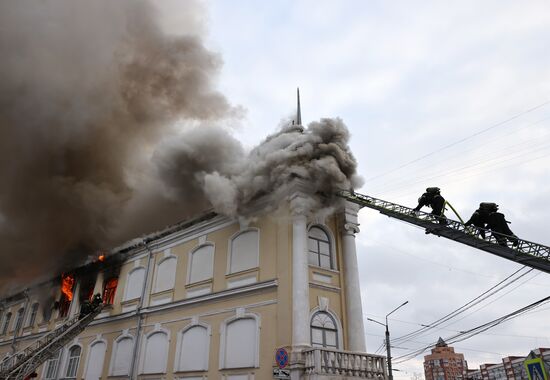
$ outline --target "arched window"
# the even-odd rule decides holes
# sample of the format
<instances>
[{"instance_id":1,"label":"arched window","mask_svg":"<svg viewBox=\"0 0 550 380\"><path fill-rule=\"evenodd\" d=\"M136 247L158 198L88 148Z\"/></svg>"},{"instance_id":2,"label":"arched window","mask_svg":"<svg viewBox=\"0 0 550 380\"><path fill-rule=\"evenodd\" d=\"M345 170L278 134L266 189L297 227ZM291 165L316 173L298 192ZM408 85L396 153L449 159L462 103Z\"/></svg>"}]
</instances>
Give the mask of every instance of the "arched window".
<instances>
[{"instance_id":1,"label":"arched window","mask_svg":"<svg viewBox=\"0 0 550 380\"><path fill-rule=\"evenodd\" d=\"M76 376L80 359L81 351L81 350L80 346L75 345L70 348L68 354L67 365L66 370L66 374L65 378L76 378Z\"/></svg>"},{"instance_id":2,"label":"arched window","mask_svg":"<svg viewBox=\"0 0 550 380\"><path fill-rule=\"evenodd\" d=\"M57 371L60 358L61 354L61 350L59 350L56 355L52 358L46 361L45 365L44 374L44 379L47 380L52 380L57 378Z\"/></svg>"},{"instance_id":3,"label":"arched window","mask_svg":"<svg viewBox=\"0 0 550 380\"><path fill-rule=\"evenodd\" d=\"M2 329L2 335L6 334L7 333L11 318L12 314L13 313L10 312L6 313L4 319Z\"/></svg>"},{"instance_id":4,"label":"arched window","mask_svg":"<svg viewBox=\"0 0 550 380\"><path fill-rule=\"evenodd\" d=\"M183 331L178 338L177 354L176 361L176 371L204 371L208 370L209 340L209 330L207 327L200 325L195 325Z\"/></svg>"},{"instance_id":5,"label":"arched window","mask_svg":"<svg viewBox=\"0 0 550 380\"><path fill-rule=\"evenodd\" d=\"M174 287L176 270L176 265L177 261L176 257L170 256L160 261L157 267L157 273L155 283L155 292L159 292L175 288Z\"/></svg>"},{"instance_id":6,"label":"arched window","mask_svg":"<svg viewBox=\"0 0 550 380\"><path fill-rule=\"evenodd\" d=\"M93 342L89 350L85 374L83 378L87 380L97 380L101 378L103 370L104 360L106 349L106 343L101 340Z\"/></svg>"},{"instance_id":7,"label":"arched window","mask_svg":"<svg viewBox=\"0 0 550 380\"><path fill-rule=\"evenodd\" d=\"M243 317L228 322L225 326L225 330L222 337L223 341L221 348L222 349L221 358L221 364L222 368L244 368L257 367L258 359L258 352L259 348L258 341L259 333L258 328L258 323L256 319L252 317Z\"/></svg>"},{"instance_id":8,"label":"arched window","mask_svg":"<svg viewBox=\"0 0 550 380\"><path fill-rule=\"evenodd\" d=\"M24 314L24 308L19 308L16 314L16 316L14 330L16 333L21 327L23 322Z\"/></svg>"},{"instance_id":9,"label":"arched window","mask_svg":"<svg viewBox=\"0 0 550 380\"><path fill-rule=\"evenodd\" d=\"M143 267L139 267L132 270L128 275L124 300L128 300L135 299L141 297L142 289L145 278L145 270Z\"/></svg>"},{"instance_id":10,"label":"arched window","mask_svg":"<svg viewBox=\"0 0 550 380\"><path fill-rule=\"evenodd\" d=\"M309 253L308 256L309 264L325 268L333 268L334 266L333 261L331 255L331 246L330 239L328 235L321 227L314 226L309 229L308 249Z\"/></svg>"},{"instance_id":11,"label":"arched window","mask_svg":"<svg viewBox=\"0 0 550 380\"><path fill-rule=\"evenodd\" d=\"M115 341L114 346L111 362L111 366L110 375L115 376L124 376L129 374L132 359L133 349L134 345L133 338L129 336L122 336Z\"/></svg>"},{"instance_id":12,"label":"arched window","mask_svg":"<svg viewBox=\"0 0 550 380\"><path fill-rule=\"evenodd\" d=\"M229 273L233 273L256 267L259 265L259 232L255 229L252 229L241 232L231 240L230 248L229 267Z\"/></svg>"},{"instance_id":13,"label":"arched window","mask_svg":"<svg viewBox=\"0 0 550 380\"><path fill-rule=\"evenodd\" d=\"M213 244L208 244L199 247L194 250L190 252L189 268L188 283L193 283L205 280L212 278L213 274L214 248Z\"/></svg>"},{"instance_id":14,"label":"arched window","mask_svg":"<svg viewBox=\"0 0 550 380\"><path fill-rule=\"evenodd\" d=\"M105 282L103 294L103 302L108 305L112 305L114 302L114 298L115 296L118 283L118 278L114 277L109 279Z\"/></svg>"},{"instance_id":15,"label":"arched window","mask_svg":"<svg viewBox=\"0 0 550 380\"><path fill-rule=\"evenodd\" d=\"M149 335L146 339L143 360L143 367L142 373L146 374L155 373L162 373L166 372L166 364L168 353L168 334L162 331L157 331Z\"/></svg>"},{"instance_id":16,"label":"arched window","mask_svg":"<svg viewBox=\"0 0 550 380\"><path fill-rule=\"evenodd\" d=\"M319 347L338 348L338 334L336 322L332 316L328 312L319 311L314 314L311 320L311 345L315 347Z\"/></svg>"},{"instance_id":17,"label":"arched window","mask_svg":"<svg viewBox=\"0 0 550 380\"><path fill-rule=\"evenodd\" d=\"M36 318L38 311L39 305L36 301L31 307L31 310L28 318L27 325L27 326L31 327L34 326L36 319Z\"/></svg>"}]
</instances>

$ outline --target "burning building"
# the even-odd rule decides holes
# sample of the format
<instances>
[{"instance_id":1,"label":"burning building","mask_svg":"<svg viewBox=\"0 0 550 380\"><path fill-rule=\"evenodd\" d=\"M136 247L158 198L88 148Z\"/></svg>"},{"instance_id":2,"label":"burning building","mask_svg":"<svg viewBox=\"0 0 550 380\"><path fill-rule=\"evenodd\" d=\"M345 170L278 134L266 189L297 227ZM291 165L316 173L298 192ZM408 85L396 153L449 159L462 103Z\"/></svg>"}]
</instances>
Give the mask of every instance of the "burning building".
<instances>
[{"instance_id":1,"label":"burning building","mask_svg":"<svg viewBox=\"0 0 550 380\"><path fill-rule=\"evenodd\" d=\"M110 307L103 310L77 338L44 364L38 371L41 379L75 378L82 379L130 378L135 379L222 379L231 380L281 378L304 379L321 379L386 378L385 359L380 356L366 354L355 240L358 231L357 206L320 189L314 182L322 179L309 180L296 166L283 184L271 191L257 191L251 198L235 194L231 204L211 202L226 212L210 211L157 232L132 240L84 266L79 267L55 280L32 287L3 300L1 305L0 356L8 356L78 313L82 302L99 293ZM291 134L293 143L314 132L303 129L299 123L281 134ZM329 142L308 136L326 151L333 152ZM297 152L302 146L291 146L293 163L299 163ZM265 145L253 153L259 157L265 154ZM268 143L277 145L278 135L267 139ZM334 137L330 130L320 130L319 134ZM320 161L323 154L314 153Z\"/></svg>"}]
</instances>

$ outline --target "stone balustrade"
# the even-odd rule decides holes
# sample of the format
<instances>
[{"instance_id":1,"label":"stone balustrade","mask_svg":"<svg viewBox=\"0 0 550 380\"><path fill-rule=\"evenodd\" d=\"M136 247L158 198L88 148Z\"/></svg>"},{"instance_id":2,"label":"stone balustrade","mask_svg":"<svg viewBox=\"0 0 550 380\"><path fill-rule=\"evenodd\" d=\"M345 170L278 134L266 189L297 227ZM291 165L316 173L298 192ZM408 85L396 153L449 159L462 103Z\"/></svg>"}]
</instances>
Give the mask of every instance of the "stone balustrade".
<instances>
[{"instance_id":1,"label":"stone balustrade","mask_svg":"<svg viewBox=\"0 0 550 380\"><path fill-rule=\"evenodd\" d=\"M364 379L387 380L386 358L383 356L357 352L344 351L319 347L304 350L303 352L305 359L305 372L306 376L311 377L311 375L339 375L339 378L353 378Z\"/></svg>"}]
</instances>

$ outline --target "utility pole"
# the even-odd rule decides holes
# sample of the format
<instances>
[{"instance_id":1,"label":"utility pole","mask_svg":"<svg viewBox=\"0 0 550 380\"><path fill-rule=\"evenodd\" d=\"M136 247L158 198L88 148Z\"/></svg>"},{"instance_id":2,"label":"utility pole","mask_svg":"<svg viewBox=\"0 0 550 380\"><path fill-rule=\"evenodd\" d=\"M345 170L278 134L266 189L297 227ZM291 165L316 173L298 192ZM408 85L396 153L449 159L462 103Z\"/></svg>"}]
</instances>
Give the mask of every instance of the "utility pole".
<instances>
[{"instance_id":1,"label":"utility pole","mask_svg":"<svg viewBox=\"0 0 550 380\"><path fill-rule=\"evenodd\" d=\"M374 322L383 326L385 326L385 341L387 354L388 380L393 380L392 366L391 361L391 353L390 336L388 322L388 316L390 315L409 302L410 301L406 301L386 315L385 320L385 324L370 318L367 318L368 321Z\"/></svg>"}]
</instances>

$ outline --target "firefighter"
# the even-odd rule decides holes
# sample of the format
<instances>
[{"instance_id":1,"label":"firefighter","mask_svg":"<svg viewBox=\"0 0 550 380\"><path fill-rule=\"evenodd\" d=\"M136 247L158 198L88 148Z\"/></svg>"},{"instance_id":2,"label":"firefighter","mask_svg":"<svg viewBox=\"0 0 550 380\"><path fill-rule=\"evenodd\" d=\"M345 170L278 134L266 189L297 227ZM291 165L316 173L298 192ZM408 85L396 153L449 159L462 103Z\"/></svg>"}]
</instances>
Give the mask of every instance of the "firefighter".
<instances>
[{"instance_id":1,"label":"firefighter","mask_svg":"<svg viewBox=\"0 0 550 380\"><path fill-rule=\"evenodd\" d=\"M431 206L432 210L431 214L437 218L440 224L446 224L446 219L444 213L445 199L441 196L439 187L430 187L425 190L427 191L418 199L418 205L414 209L415 212L420 210L423 206Z\"/></svg>"},{"instance_id":2,"label":"firefighter","mask_svg":"<svg viewBox=\"0 0 550 380\"><path fill-rule=\"evenodd\" d=\"M100 293L96 293L93 298L91 303L92 309L93 310L95 310L103 301Z\"/></svg>"},{"instance_id":3,"label":"firefighter","mask_svg":"<svg viewBox=\"0 0 550 380\"><path fill-rule=\"evenodd\" d=\"M477 229L477 233L485 240L485 229L487 229L487 225L490 214L498 209L498 207L495 203L481 202L479 207L472 215L469 220L465 224L465 226L474 225Z\"/></svg>"},{"instance_id":4,"label":"firefighter","mask_svg":"<svg viewBox=\"0 0 550 380\"><path fill-rule=\"evenodd\" d=\"M81 319L91 312L92 310L91 304L89 300L85 300L82 304L80 310L79 319Z\"/></svg>"},{"instance_id":5,"label":"firefighter","mask_svg":"<svg viewBox=\"0 0 550 380\"><path fill-rule=\"evenodd\" d=\"M508 225L510 222L506 221L504 214L497 212L498 208L497 204L495 210L489 214L487 225L491 230L498 244L503 246L507 246L507 241L510 241L514 247L518 245L518 241L517 237L511 230Z\"/></svg>"}]
</instances>

